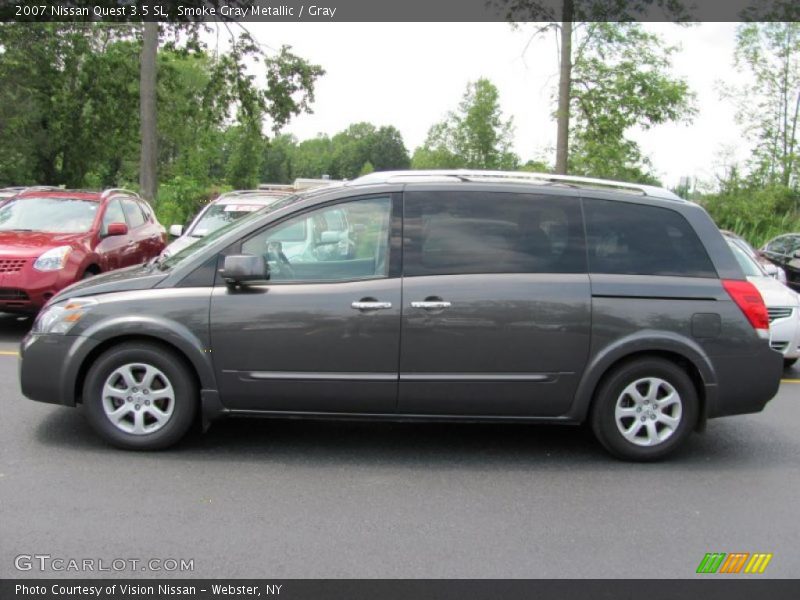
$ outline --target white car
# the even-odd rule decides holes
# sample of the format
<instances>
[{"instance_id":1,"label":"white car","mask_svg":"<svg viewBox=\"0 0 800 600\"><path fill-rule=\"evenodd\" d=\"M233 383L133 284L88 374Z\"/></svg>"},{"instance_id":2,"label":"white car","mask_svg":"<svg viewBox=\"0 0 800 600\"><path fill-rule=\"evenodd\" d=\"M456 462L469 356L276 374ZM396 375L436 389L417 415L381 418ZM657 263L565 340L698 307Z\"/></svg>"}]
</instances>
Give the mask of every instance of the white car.
<instances>
[{"instance_id":1,"label":"white car","mask_svg":"<svg viewBox=\"0 0 800 600\"><path fill-rule=\"evenodd\" d=\"M171 256L189 246L203 236L243 217L248 214L273 204L279 200L287 197L291 192L276 190L243 190L223 194L203 208L200 212L185 229L182 225L176 224L171 225L168 233L176 239L165 248L161 255L163 257Z\"/></svg>"},{"instance_id":2,"label":"white car","mask_svg":"<svg viewBox=\"0 0 800 600\"><path fill-rule=\"evenodd\" d=\"M748 279L760 292L766 304L769 316L770 326L770 343L772 348L782 353L784 357L784 366L788 368L794 364L800 357L800 295L787 286L775 279L767 275L757 262L736 243L729 240L729 245Z\"/></svg>"}]
</instances>

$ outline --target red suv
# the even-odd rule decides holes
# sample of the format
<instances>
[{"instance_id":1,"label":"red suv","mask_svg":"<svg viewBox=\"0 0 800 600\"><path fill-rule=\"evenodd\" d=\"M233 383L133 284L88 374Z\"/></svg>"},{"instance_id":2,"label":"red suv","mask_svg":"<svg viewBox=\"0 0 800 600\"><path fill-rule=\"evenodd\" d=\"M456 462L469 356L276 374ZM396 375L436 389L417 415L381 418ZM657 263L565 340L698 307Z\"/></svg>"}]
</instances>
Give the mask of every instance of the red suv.
<instances>
[{"instance_id":1,"label":"red suv","mask_svg":"<svg viewBox=\"0 0 800 600\"><path fill-rule=\"evenodd\" d=\"M76 281L105 271L139 264L159 255L165 246L166 231L157 220L151 207L135 193L119 189L111 189L103 192L31 189L19 194L0 205L0 312L36 313L56 292Z\"/></svg>"}]
</instances>

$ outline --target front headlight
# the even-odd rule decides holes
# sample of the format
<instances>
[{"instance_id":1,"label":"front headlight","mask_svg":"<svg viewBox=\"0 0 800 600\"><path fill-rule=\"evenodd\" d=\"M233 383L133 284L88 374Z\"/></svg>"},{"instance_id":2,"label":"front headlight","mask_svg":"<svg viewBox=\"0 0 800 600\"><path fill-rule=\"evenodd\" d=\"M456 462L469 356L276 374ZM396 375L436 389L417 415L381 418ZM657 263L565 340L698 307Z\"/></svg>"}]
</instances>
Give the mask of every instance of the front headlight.
<instances>
[{"instance_id":1,"label":"front headlight","mask_svg":"<svg viewBox=\"0 0 800 600\"><path fill-rule=\"evenodd\" d=\"M66 264L67 258L71 250L71 246L62 246L60 247L52 248L37 258L34 263L33 268L40 271L50 271L63 269Z\"/></svg>"},{"instance_id":2,"label":"front headlight","mask_svg":"<svg viewBox=\"0 0 800 600\"><path fill-rule=\"evenodd\" d=\"M66 303L61 303L51 306L40 313L35 321L32 329L32 333L39 334L66 334L93 306L97 304L96 300L89 298L69 299Z\"/></svg>"}]
</instances>

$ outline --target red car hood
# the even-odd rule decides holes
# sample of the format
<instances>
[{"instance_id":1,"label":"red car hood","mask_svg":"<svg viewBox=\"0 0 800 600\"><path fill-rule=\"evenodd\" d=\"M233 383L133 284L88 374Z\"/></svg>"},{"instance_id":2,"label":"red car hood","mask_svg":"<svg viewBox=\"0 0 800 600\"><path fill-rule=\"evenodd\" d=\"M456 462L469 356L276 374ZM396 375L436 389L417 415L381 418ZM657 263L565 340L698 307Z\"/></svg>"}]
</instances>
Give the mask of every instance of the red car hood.
<instances>
[{"instance_id":1,"label":"red car hood","mask_svg":"<svg viewBox=\"0 0 800 600\"><path fill-rule=\"evenodd\" d=\"M51 248L66 245L80 245L86 242L89 237L89 233L59 233L12 231L0 231L0 256L8 258L38 257L45 251Z\"/></svg>"}]
</instances>

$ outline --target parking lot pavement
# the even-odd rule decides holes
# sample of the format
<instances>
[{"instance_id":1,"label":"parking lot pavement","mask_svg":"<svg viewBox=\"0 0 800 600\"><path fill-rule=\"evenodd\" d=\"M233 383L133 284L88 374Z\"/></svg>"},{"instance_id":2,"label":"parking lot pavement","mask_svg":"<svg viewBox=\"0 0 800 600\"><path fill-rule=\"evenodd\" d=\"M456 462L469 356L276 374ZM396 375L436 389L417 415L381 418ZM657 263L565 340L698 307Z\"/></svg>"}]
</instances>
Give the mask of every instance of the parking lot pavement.
<instances>
[{"instance_id":1,"label":"parking lot pavement","mask_svg":"<svg viewBox=\"0 0 800 600\"><path fill-rule=\"evenodd\" d=\"M206 435L195 434L171 452L135 453L110 449L92 435L79 410L34 403L22 398L17 381L16 344L30 323L0 315L0 576L83 576L79 573L18 573L13 558L22 553L81 559L194 559L194 576L213 577L691 577L706 552L769 552L775 554L764 576L795 578L800 570L800 524L796 509L800 488L800 383L786 382L764 413L712 421L704 435L694 435L684 451L668 462L646 465L622 463L609 458L583 428L533 426L250 421L216 423ZM786 379L800 380L797 368Z\"/></svg>"}]
</instances>

